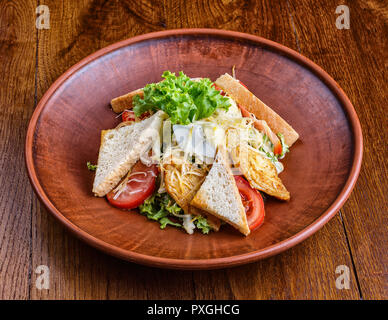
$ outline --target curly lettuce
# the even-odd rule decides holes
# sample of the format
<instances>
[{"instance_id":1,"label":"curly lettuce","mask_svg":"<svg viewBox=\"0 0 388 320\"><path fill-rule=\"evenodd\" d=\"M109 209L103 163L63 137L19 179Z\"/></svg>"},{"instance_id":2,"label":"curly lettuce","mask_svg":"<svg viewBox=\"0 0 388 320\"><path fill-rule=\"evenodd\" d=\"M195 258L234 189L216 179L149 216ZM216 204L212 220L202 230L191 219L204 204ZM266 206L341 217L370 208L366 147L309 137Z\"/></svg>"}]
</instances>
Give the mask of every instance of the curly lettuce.
<instances>
[{"instance_id":1,"label":"curly lettuce","mask_svg":"<svg viewBox=\"0 0 388 320\"><path fill-rule=\"evenodd\" d=\"M139 210L142 214L146 215L148 219L158 221L160 224L160 228L163 229L168 225L179 227L183 226L179 223L174 222L169 219L168 216L174 213L180 214L182 210L175 202L167 193L160 194L156 192L154 195L144 201L144 203L139 206Z\"/></svg>"},{"instance_id":2,"label":"curly lettuce","mask_svg":"<svg viewBox=\"0 0 388 320\"><path fill-rule=\"evenodd\" d=\"M164 80L158 83L147 84L144 88L144 99L138 95L133 98L133 111L137 117L148 111L153 111L162 110L167 113L170 119L173 124L181 124L186 125L194 121L209 117L218 108L228 110L231 105L228 98L223 97L218 90L215 89L210 79L204 78L197 81L192 80L182 72L177 76L169 71L165 71L162 76Z\"/></svg>"},{"instance_id":3,"label":"curly lettuce","mask_svg":"<svg viewBox=\"0 0 388 320\"><path fill-rule=\"evenodd\" d=\"M208 234L212 229L207 220L207 219L201 216L197 216L195 219L194 223L196 227L197 228L201 230L203 234Z\"/></svg>"},{"instance_id":4,"label":"curly lettuce","mask_svg":"<svg viewBox=\"0 0 388 320\"><path fill-rule=\"evenodd\" d=\"M144 201L144 203L139 206L140 213L144 214L148 219L160 222L160 228L163 229L168 225L174 226L179 228L184 226L180 223L176 222L176 215L183 215L184 213L180 206L166 193L156 193ZM211 227L208 222L207 219L201 216L196 216L194 219L194 223L197 228L202 231L203 234L208 234L211 229ZM170 218L175 217L175 219L173 222Z\"/></svg>"}]
</instances>

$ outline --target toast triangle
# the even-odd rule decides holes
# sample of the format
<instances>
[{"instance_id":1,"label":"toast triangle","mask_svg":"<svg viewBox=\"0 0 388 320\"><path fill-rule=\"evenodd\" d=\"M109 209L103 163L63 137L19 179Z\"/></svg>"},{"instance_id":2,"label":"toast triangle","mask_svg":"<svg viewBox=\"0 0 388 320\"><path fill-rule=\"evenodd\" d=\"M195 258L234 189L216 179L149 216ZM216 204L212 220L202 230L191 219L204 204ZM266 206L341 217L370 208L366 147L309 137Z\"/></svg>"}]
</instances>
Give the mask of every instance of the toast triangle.
<instances>
[{"instance_id":1,"label":"toast triangle","mask_svg":"<svg viewBox=\"0 0 388 320\"><path fill-rule=\"evenodd\" d=\"M221 148L219 148L215 161L205 180L196 194L190 204L198 208L206 211L233 226L245 235L249 235L250 231L247 221L245 212L238 189L231 171L226 152Z\"/></svg>"},{"instance_id":2,"label":"toast triangle","mask_svg":"<svg viewBox=\"0 0 388 320\"><path fill-rule=\"evenodd\" d=\"M160 132L163 120L165 117L164 111L159 111L143 121L137 122L131 125L109 130L103 130L101 133L101 142L96 173L93 185L93 193L97 196L102 197L112 190L139 159L141 155L148 151L155 139L160 139Z\"/></svg>"}]
</instances>

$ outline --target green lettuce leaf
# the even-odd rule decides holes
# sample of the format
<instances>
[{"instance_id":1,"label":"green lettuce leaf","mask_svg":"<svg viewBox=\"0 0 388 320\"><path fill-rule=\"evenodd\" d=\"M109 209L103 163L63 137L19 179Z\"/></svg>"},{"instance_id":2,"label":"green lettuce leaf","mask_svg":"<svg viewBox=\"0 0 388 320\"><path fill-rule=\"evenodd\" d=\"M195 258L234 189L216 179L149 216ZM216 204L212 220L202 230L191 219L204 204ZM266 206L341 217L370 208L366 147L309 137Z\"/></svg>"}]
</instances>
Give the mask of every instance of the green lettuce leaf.
<instances>
[{"instance_id":1,"label":"green lettuce leaf","mask_svg":"<svg viewBox=\"0 0 388 320\"><path fill-rule=\"evenodd\" d=\"M181 223L175 222L170 219L170 217L174 217L174 214L182 215L183 211L177 203L166 193L156 193L144 201L144 203L139 206L140 213L144 214L148 219L160 222L160 228L163 229L168 225L179 227L183 227ZM204 234L208 234L212 229L207 220L207 219L201 216L196 216L194 222L195 226Z\"/></svg>"},{"instance_id":2,"label":"green lettuce leaf","mask_svg":"<svg viewBox=\"0 0 388 320\"><path fill-rule=\"evenodd\" d=\"M277 134L277 135L279 138L281 142L282 150L281 156L280 154L279 157L281 160L285 155L288 151L289 153L289 148L287 144L285 143L284 139L284 135L280 133Z\"/></svg>"},{"instance_id":3,"label":"green lettuce leaf","mask_svg":"<svg viewBox=\"0 0 388 320\"><path fill-rule=\"evenodd\" d=\"M181 71L178 76L169 71L165 71L162 76L164 80L158 83L149 84L145 86L143 99L138 95L133 98L133 110L136 116L140 116L147 111L153 111L162 110L168 114L173 124L181 124L185 125L197 120L209 117L218 108L228 109L230 105L229 99L222 96L219 91L214 88L210 79L204 78L199 81L193 81Z\"/></svg>"},{"instance_id":4,"label":"green lettuce leaf","mask_svg":"<svg viewBox=\"0 0 388 320\"><path fill-rule=\"evenodd\" d=\"M203 234L208 234L211 229L212 231L212 229L207 220L207 219L201 216L197 216L195 222L194 220L195 227L201 230Z\"/></svg>"},{"instance_id":5,"label":"green lettuce leaf","mask_svg":"<svg viewBox=\"0 0 388 320\"><path fill-rule=\"evenodd\" d=\"M163 229L168 225L171 225L177 227L182 227L181 223L175 223L167 217L173 213L177 213L180 214L182 210L175 202L167 193L160 194L156 193L149 198L145 200L143 204L139 206L139 210L142 214L146 215L148 219L154 220L160 222L160 228Z\"/></svg>"},{"instance_id":6,"label":"green lettuce leaf","mask_svg":"<svg viewBox=\"0 0 388 320\"><path fill-rule=\"evenodd\" d=\"M97 165L93 165L92 163L88 162L87 161L87 166L88 170L93 171L95 171L97 169Z\"/></svg>"}]
</instances>

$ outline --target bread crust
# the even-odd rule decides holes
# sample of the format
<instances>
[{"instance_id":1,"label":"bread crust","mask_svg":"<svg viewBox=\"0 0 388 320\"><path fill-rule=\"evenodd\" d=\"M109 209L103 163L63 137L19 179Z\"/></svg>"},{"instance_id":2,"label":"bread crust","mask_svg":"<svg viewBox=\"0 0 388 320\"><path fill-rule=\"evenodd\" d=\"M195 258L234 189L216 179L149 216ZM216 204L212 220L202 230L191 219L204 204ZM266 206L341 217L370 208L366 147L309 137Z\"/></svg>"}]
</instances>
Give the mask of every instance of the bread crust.
<instances>
[{"instance_id":1,"label":"bread crust","mask_svg":"<svg viewBox=\"0 0 388 320\"><path fill-rule=\"evenodd\" d=\"M132 104L133 98L137 95L139 95L142 99L144 95L143 89L142 88L133 91L124 95L117 97L111 100L111 105L114 112L119 113L120 113L127 109L132 109Z\"/></svg>"},{"instance_id":2,"label":"bread crust","mask_svg":"<svg viewBox=\"0 0 388 320\"><path fill-rule=\"evenodd\" d=\"M164 112L160 111L151 117L146 119L139 123L133 124L124 128L105 130L102 130L101 135L101 142L97 164L97 168L92 191L96 196L103 197L115 187L123 177L123 176L129 172L134 164L139 160L140 156L146 152L152 143L152 140L154 136L154 130L160 130L162 120L165 116ZM127 146L129 148L126 155L122 159L121 163L112 168L109 168L110 170L101 181L97 179L99 172L102 159L102 152L107 142L107 134L110 132L115 132L118 130L126 130L125 128L129 128L127 130L131 130L131 138L132 144ZM133 127L139 124L140 127Z\"/></svg>"},{"instance_id":3,"label":"bread crust","mask_svg":"<svg viewBox=\"0 0 388 320\"><path fill-rule=\"evenodd\" d=\"M235 79L227 73L218 78L215 82L215 84L228 94L231 98L241 105L251 113L255 115L258 120L265 120L274 133L283 133L285 142L289 147L298 140L299 136L297 132L280 116L252 93Z\"/></svg>"}]
</instances>

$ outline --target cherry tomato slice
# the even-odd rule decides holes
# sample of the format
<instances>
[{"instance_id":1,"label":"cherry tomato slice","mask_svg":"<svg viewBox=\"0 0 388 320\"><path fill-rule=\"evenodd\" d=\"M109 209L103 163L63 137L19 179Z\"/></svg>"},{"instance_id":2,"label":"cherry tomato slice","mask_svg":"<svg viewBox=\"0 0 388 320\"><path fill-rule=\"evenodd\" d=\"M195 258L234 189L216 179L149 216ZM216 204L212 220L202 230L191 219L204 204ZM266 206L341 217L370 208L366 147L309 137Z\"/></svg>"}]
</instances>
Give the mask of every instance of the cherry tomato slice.
<instances>
[{"instance_id":1,"label":"cherry tomato slice","mask_svg":"<svg viewBox=\"0 0 388 320\"><path fill-rule=\"evenodd\" d=\"M244 207L246 212L247 220L250 230L253 230L258 227L263 223L265 214L264 203L261 194L250 186L248 182L244 178L240 176L234 176Z\"/></svg>"},{"instance_id":2,"label":"cherry tomato slice","mask_svg":"<svg viewBox=\"0 0 388 320\"><path fill-rule=\"evenodd\" d=\"M152 114L148 111L144 112L143 114L138 117L135 116L134 111L130 110L125 110L122 114L122 120L123 122L128 121L132 122L136 121L143 120L149 117Z\"/></svg>"},{"instance_id":3,"label":"cherry tomato slice","mask_svg":"<svg viewBox=\"0 0 388 320\"><path fill-rule=\"evenodd\" d=\"M123 122L128 121L135 121L135 115L133 111L131 110L125 110L122 114L122 120Z\"/></svg>"},{"instance_id":4,"label":"cherry tomato slice","mask_svg":"<svg viewBox=\"0 0 388 320\"><path fill-rule=\"evenodd\" d=\"M115 200L115 193L112 191L107 194L107 199L113 206L124 209L130 209L138 207L141 204L150 196L152 195L155 189L156 181L158 170L156 165L147 166L140 161L138 161L134 166L132 170L128 181L125 188Z\"/></svg>"}]
</instances>

